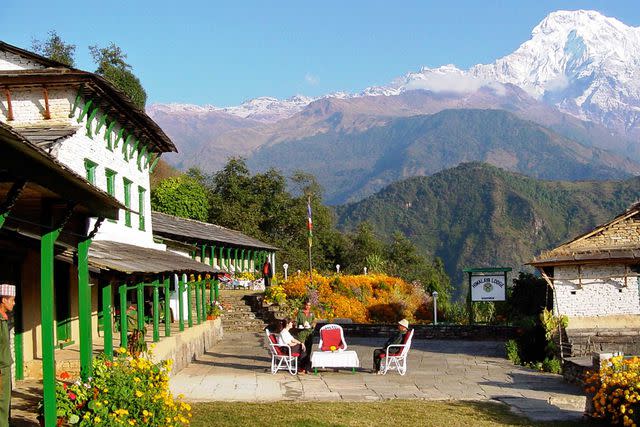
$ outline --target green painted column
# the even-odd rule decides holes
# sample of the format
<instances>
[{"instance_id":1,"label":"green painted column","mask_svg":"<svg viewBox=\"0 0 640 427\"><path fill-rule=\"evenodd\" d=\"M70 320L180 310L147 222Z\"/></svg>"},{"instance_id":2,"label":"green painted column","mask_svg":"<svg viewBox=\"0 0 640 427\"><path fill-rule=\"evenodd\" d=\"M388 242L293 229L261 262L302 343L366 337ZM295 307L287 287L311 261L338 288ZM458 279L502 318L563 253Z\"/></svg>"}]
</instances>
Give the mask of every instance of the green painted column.
<instances>
[{"instance_id":1,"label":"green painted column","mask_svg":"<svg viewBox=\"0 0 640 427\"><path fill-rule=\"evenodd\" d=\"M112 287L110 283L102 287L102 309L103 327L104 349L105 355L111 360L113 356L113 329L112 306Z\"/></svg>"},{"instance_id":2,"label":"green painted column","mask_svg":"<svg viewBox=\"0 0 640 427\"><path fill-rule=\"evenodd\" d=\"M201 283L199 280L194 283L195 292L196 304L196 316L197 324L200 324L202 320L201 315L202 302L201 300L200 283Z\"/></svg>"},{"instance_id":3,"label":"green painted column","mask_svg":"<svg viewBox=\"0 0 640 427\"><path fill-rule=\"evenodd\" d=\"M138 283L136 286L136 296L137 318L137 326L138 330L143 331L145 326L144 311L144 283Z\"/></svg>"},{"instance_id":4,"label":"green painted column","mask_svg":"<svg viewBox=\"0 0 640 427\"><path fill-rule=\"evenodd\" d=\"M51 427L55 426L57 421L56 406L55 373L55 357L54 352L55 348L54 335L54 244L62 229L54 229L43 234L41 238L41 293L40 297L41 307L41 317L43 384L43 395L44 415L45 427Z\"/></svg>"},{"instance_id":5,"label":"green painted column","mask_svg":"<svg viewBox=\"0 0 640 427\"><path fill-rule=\"evenodd\" d=\"M227 247L227 256L226 261L227 271L230 271L231 269L231 248L229 247Z\"/></svg>"},{"instance_id":6,"label":"green painted column","mask_svg":"<svg viewBox=\"0 0 640 427\"><path fill-rule=\"evenodd\" d=\"M188 325L189 327L193 327L192 303L192 291L194 283L190 282L187 282L186 285L187 296L188 316Z\"/></svg>"},{"instance_id":7,"label":"green painted column","mask_svg":"<svg viewBox=\"0 0 640 427\"><path fill-rule=\"evenodd\" d=\"M220 280L216 279L214 281L214 297L215 301L219 301L219 281Z\"/></svg>"},{"instance_id":8,"label":"green painted column","mask_svg":"<svg viewBox=\"0 0 640 427\"><path fill-rule=\"evenodd\" d=\"M241 262L240 271L243 272L245 271L245 249L241 249L241 257L240 255Z\"/></svg>"},{"instance_id":9,"label":"green painted column","mask_svg":"<svg viewBox=\"0 0 640 427\"><path fill-rule=\"evenodd\" d=\"M179 279L178 284L178 300L179 308L178 306L179 326L179 330L184 332L184 298L183 294L184 290L184 281Z\"/></svg>"},{"instance_id":10,"label":"green painted column","mask_svg":"<svg viewBox=\"0 0 640 427\"><path fill-rule=\"evenodd\" d=\"M222 269L224 269L224 258L223 253L224 249L221 245L219 248L219 257L218 259L219 263L219 267Z\"/></svg>"},{"instance_id":11,"label":"green painted column","mask_svg":"<svg viewBox=\"0 0 640 427\"><path fill-rule=\"evenodd\" d=\"M165 329L165 337L171 336L171 322L170 299L170 287L171 279L172 278L168 277L164 279L164 307Z\"/></svg>"},{"instance_id":12,"label":"green painted column","mask_svg":"<svg viewBox=\"0 0 640 427\"><path fill-rule=\"evenodd\" d=\"M200 249L201 263L205 263L206 257L206 245L202 244Z\"/></svg>"},{"instance_id":13,"label":"green painted column","mask_svg":"<svg viewBox=\"0 0 640 427\"><path fill-rule=\"evenodd\" d=\"M234 248L233 262L234 272L236 275L238 272L238 248Z\"/></svg>"},{"instance_id":14,"label":"green painted column","mask_svg":"<svg viewBox=\"0 0 640 427\"><path fill-rule=\"evenodd\" d=\"M118 289L119 294L120 310L120 347L126 348L127 346L128 321L127 316L127 289L126 284L121 284Z\"/></svg>"},{"instance_id":15,"label":"green painted column","mask_svg":"<svg viewBox=\"0 0 640 427\"><path fill-rule=\"evenodd\" d=\"M86 239L79 242L77 250L78 264L78 305L80 360L80 371L81 377L85 382L92 374L92 343L91 312L91 290L89 280L89 269L88 264L89 248L91 243L91 239Z\"/></svg>"},{"instance_id":16,"label":"green painted column","mask_svg":"<svg viewBox=\"0 0 640 427\"><path fill-rule=\"evenodd\" d=\"M159 295L158 282L157 280L153 282L153 313L153 342L158 342L160 338L159 333Z\"/></svg>"},{"instance_id":17,"label":"green painted column","mask_svg":"<svg viewBox=\"0 0 640 427\"><path fill-rule=\"evenodd\" d=\"M14 309L14 317L15 321L14 330L14 347L15 369L15 376L16 380L24 380L24 340L23 317L24 310L22 292L21 286L17 286L16 305Z\"/></svg>"},{"instance_id":18,"label":"green painted column","mask_svg":"<svg viewBox=\"0 0 640 427\"><path fill-rule=\"evenodd\" d=\"M213 246L210 246L210 263L209 265L213 268L215 265L215 250L216 246L215 245L211 245Z\"/></svg>"},{"instance_id":19,"label":"green painted column","mask_svg":"<svg viewBox=\"0 0 640 427\"><path fill-rule=\"evenodd\" d=\"M206 280L202 280L201 289L201 302L202 300L201 308L202 312L201 316L203 321L206 320L207 303L206 298L206 283L210 281Z\"/></svg>"}]
</instances>

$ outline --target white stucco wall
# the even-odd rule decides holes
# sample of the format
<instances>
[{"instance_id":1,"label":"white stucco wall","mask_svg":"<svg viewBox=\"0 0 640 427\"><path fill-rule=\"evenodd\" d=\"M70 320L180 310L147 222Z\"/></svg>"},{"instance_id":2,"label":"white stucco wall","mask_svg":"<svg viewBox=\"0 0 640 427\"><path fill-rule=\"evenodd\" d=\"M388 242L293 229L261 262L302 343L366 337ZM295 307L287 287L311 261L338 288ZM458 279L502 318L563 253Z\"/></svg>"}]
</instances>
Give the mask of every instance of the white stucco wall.
<instances>
[{"instance_id":1,"label":"white stucco wall","mask_svg":"<svg viewBox=\"0 0 640 427\"><path fill-rule=\"evenodd\" d=\"M582 286L579 285L577 266L554 267L554 277L555 295L558 313L572 317L592 317L620 315L640 314L640 303L637 277L628 277L625 285L625 265L597 265L591 266L583 265L580 273Z\"/></svg>"},{"instance_id":2,"label":"white stucco wall","mask_svg":"<svg viewBox=\"0 0 640 427\"><path fill-rule=\"evenodd\" d=\"M73 87L48 90L51 119L46 121L43 116L44 102L42 89L12 91L12 104L14 119L8 124L19 127L64 125L77 127L76 134L55 144L48 149L53 156L82 176L86 178L85 160L89 160L97 164L95 171L95 185L107 192L106 168L117 172L114 183L115 197L124 204L125 200L124 177L131 182L131 209L137 212L139 201L138 187L145 189L144 202L145 230L139 230L139 215L131 212L131 227L125 226L125 212L120 210L118 222L103 221L95 240L109 240L164 250L165 246L154 243L152 233L150 193L149 166L145 167L146 157L141 159L142 171L137 166L137 151L126 161L122 151L124 141L120 140L117 147L112 150L107 149L106 132L108 127L104 124L98 133L95 130L103 112L98 113L92 120L92 139L88 136L86 126L89 113L78 122L84 103L73 109L77 93ZM5 99L4 108L0 108L0 121L7 122ZM118 123L112 130L112 140L114 140L120 128ZM130 154L132 149L131 144L126 148Z\"/></svg>"},{"instance_id":3,"label":"white stucco wall","mask_svg":"<svg viewBox=\"0 0 640 427\"><path fill-rule=\"evenodd\" d=\"M0 51L0 70L13 70L36 69L40 69L45 67L35 62L23 57L14 54L9 52L4 51Z\"/></svg>"}]
</instances>

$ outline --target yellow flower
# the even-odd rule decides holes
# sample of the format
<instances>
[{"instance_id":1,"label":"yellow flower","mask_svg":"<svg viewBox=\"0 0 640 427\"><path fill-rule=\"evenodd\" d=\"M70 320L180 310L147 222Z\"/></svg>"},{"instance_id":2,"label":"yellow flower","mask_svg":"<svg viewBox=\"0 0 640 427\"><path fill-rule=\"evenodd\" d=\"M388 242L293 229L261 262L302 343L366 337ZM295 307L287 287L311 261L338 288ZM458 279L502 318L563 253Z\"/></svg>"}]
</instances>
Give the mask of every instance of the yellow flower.
<instances>
[{"instance_id":1,"label":"yellow flower","mask_svg":"<svg viewBox=\"0 0 640 427\"><path fill-rule=\"evenodd\" d=\"M127 353L127 350L125 348L121 347L119 348L118 348L117 352L121 354L123 354Z\"/></svg>"},{"instance_id":2,"label":"yellow flower","mask_svg":"<svg viewBox=\"0 0 640 427\"><path fill-rule=\"evenodd\" d=\"M143 396L144 393L138 390L135 391L136 397L140 397Z\"/></svg>"},{"instance_id":3,"label":"yellow flower","mask_svg":"<svg viewBox=\"0 0 640 427\"><path fill-rule=\"evenodd\" d=\"M94 419L95 424L96 423L99 423L101 420L102 419L98 416L97 415Z\"/></svg>"}]
</instances>

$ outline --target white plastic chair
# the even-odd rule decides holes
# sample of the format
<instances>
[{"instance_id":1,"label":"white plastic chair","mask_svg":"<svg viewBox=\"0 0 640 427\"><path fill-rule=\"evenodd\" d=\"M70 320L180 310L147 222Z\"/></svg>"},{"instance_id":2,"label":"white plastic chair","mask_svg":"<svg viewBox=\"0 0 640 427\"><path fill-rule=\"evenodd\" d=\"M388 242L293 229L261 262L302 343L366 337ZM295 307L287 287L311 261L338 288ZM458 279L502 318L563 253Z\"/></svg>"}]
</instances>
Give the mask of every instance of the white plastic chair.
<instances>
[{"instance_id":1,"label":"white plastic chair","mask_svg":"<svg viewBox=\"0 0 640 427\"><path fill-rule=\"evenodd\" d=\"M403 344L392 344L387 347L385 356L382 362L381 370L384 375L389 370L397 369L398 373L402 376L406 374L407 366L407 356L410 348L414 330L407 331L407 335Z\"/></svg>"},{"instance_id":2,"label":"white plastic chair","mask_svg":"<svg viewBox=\"0 0 640 427\"><path fill-rule=\"evenodd\" d=\"M277 334L271 332L267 329L265 329L266 335L266 341L269 346L271 357L271 371L273 375L281 369L286 368L291 375L296 375L298 368L298 353L291 353L291 347L284 345L278 345L277 338Z\"/></svg>"},{"instance_id":3,"label":"white plastic chair","mask_svg":"<svg viewBox=\"0 0 640 427\"><path fill-rule=\"evenodd\" d=\"M325 341L331 340L332 341L336 341L334 336L329 337L328 335L332 335L337 333L339 331L340 342L333 343L330 345L335 345L337 350L343 351L347 349L347 344L345 340L344 335L343 329L340 325L334 324L327 324L320 328L319 333L320 338L319 342L318 347L320 351L329 351L329 348L323 349L328 345L323 343L323 337Z\"/></svg>"}]
</instances>

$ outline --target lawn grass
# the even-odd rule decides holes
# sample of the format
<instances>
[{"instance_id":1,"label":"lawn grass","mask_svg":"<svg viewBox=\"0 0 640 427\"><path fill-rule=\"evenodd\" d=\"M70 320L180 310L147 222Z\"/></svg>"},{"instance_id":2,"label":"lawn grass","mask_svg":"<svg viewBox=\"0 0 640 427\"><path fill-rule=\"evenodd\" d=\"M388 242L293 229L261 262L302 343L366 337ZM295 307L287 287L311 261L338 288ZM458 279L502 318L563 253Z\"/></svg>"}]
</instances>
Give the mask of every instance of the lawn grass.
<instances>
[{"instance_id":1,"label":"lawn grass","mask_svg":"<svg viewBox=\"0 0 640 427\"><path fill-rule=\"evenodd\" d=\"M353 426L442 426L450 427L459 426L536 426L540 425L569 427L585 425L579 422L557 423L533 423L527 419L513 414L506 405L494 402L458 401L453 402L406 400L392 400L379 402L289 402L255 403L220 402L193 404L192 427L227 426L241 427L258 426L293 426L308 427Z\"/></svg>"}]
</instances>

